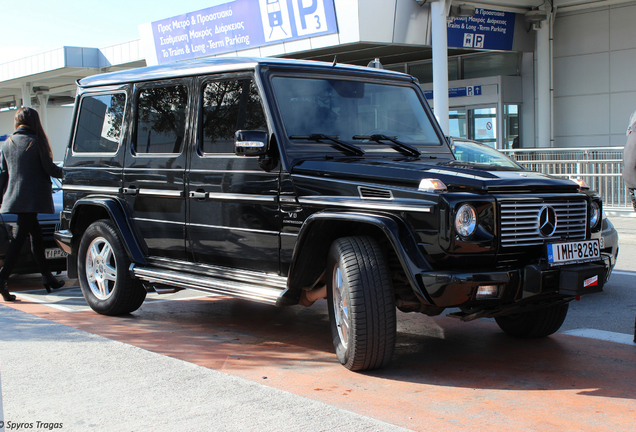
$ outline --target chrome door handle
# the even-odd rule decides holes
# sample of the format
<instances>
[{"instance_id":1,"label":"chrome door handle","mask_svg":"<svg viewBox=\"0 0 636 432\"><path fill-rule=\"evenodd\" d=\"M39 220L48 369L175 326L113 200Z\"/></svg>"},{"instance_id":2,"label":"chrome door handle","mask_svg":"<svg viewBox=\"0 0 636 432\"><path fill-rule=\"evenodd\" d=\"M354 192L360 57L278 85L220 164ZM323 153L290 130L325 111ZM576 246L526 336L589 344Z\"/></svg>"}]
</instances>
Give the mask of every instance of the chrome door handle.
<instances>
[{"instance_id":1,"label":"chrome door handle","mask_svg":"<svg viewBox=\"0 0 636 432\"><path fill-rule=\"evenodd\" d=\"M208 192L198 191L192 191L190 192L189 193L189 198L198 199L207 199L209 195L209 193Z\"/></svg>"},{"instance_id":2,"label":"chrome door handle","mask_svg":"<svg viewBox=\"0 0 636 432\"><path fill-rule=\"evenodd\" d=\"M128 195L134 195L138 194L139 190L139 189L134 186L130 187L124 188L122 190L123 194Z\"/></svg>"}]
</instances>

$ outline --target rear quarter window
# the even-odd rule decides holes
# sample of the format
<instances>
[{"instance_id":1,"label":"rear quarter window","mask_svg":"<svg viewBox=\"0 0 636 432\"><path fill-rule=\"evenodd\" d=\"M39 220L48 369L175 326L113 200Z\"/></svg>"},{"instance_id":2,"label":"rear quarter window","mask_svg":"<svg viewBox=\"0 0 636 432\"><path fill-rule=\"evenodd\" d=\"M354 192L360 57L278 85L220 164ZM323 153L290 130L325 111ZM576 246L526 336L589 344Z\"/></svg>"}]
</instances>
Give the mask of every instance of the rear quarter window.
<instances>
[{"instance_id":1,"label":"rear quarter window","mask_svg":"<svg viewBox=\"0 0 636 432\"><path fill-rule=\"evenodd\" d=\"M91 95L84 96L81 101L73 148L74 153L99 153L112 154L116 153L122 138L123 120L126 101L126 95L122 93Z\"/></svg>"}]
</instances>

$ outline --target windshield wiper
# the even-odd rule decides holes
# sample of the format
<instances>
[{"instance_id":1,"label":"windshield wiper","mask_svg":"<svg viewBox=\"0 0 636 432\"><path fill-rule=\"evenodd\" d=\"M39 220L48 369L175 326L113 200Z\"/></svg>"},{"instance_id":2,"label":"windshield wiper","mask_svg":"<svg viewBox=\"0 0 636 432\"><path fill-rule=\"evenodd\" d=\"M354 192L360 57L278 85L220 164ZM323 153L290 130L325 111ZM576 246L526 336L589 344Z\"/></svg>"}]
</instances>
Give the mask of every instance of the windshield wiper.
<instances>
[{"instance_id":1,"label":"windshield wiper","mask_svg":"<svg viewBox=\"0 0 636 432\"><path fill-rule=\"evenodd\" d=\"M333 147L341 149L346 151L352 154L357 156L361 156L365 154L364 150L363 150L357 146L345 142L340 140L338 136L330 136L323 134L312 134L310 135L293 135L288 138L290 139L307 140L319 142L325 140L331 141Z\"/></svg>"},{"instance_id":2,"label":"windshield wiper","mask_svg":"<svg viewBox=\"0 0 636 432\"><path fill-rule=\"evenodd\" d=\"M407 156L419 157L422 153L415 147L397 140L397 137L390 137L386 135L382 134L373 134L371 135L357 135L353 136L353 140L367 140L374 141L380 143L383 141L387 141L391 142L390 146L399 152Z\"/></svg>"}]
</instances>

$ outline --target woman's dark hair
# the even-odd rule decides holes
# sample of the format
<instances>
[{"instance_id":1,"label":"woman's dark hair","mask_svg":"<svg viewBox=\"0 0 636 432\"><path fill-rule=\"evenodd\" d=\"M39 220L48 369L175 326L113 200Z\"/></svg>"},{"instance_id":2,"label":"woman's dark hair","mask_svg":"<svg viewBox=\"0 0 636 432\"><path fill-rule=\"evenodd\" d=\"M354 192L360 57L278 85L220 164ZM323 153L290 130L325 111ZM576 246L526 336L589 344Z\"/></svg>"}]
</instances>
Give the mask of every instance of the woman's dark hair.
<instances>
[{"instance_id":1,"label":"woman's dark hair","mask_svg":"<svg viewBox=\"0 0 636 432\"><path fill-rule=\"evenodd\" d=\"M34 109L30 107L22 107L15 113L14 122L15 129L22 127L26 127L32 130L36 136L36 143L41 151L48 153L52 158L52 152L48 138L42 126L38 112Z\"/></svg>"}]
</instances>

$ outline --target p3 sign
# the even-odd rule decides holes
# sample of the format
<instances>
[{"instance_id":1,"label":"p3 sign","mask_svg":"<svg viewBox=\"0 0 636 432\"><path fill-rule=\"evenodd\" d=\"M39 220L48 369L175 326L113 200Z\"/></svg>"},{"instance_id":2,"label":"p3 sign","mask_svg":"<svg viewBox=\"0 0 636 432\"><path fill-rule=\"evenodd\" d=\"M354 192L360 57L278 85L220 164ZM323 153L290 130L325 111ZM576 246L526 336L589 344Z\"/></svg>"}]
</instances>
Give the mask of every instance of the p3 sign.
<instances>
[{"instance_id":1,"label":"p3 sign","mask_svg":"<svg viewBox=\"0 0 636 432\"><path fill-rule=\"evenodd\" d=\"M298 36L305 36L324 31L327 25L327 18L325 13L324 2L323 0L293 0L294 18L296 22L296 28Z\"/></svg>"},{"instance_id":2,"label":"p3 sign","mask_svg":"<svg viewBox=\"0 0 636 432\"><path fill-rule=\"evenodd\" d=\"M259 0L263 24L264 35L266 42L300 39L316 35L336 32L335 14L332 0Z\"/></svg>"}]
</instances>

